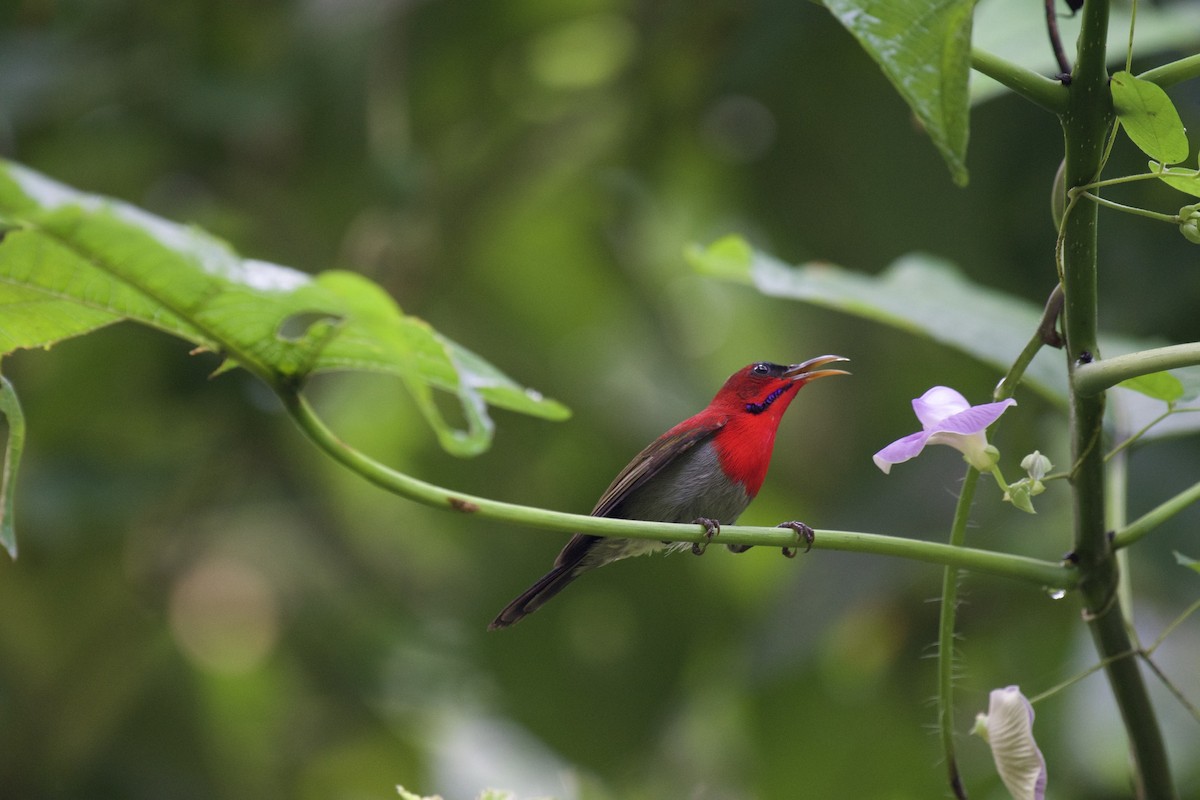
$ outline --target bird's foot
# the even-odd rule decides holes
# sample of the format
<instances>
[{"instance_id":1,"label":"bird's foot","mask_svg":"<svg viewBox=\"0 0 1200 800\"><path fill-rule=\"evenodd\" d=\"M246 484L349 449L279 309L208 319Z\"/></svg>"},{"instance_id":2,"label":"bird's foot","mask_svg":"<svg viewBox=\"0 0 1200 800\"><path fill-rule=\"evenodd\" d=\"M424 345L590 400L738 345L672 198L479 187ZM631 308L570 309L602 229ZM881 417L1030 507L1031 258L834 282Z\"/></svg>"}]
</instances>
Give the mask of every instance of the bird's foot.
<instances>
[{"instance_id":1,"label":"bird's foot","mask_svg":"<svg viewBox=\"0 0 1200 800\"><path fill-rule=\"evenodd\" d=\"M789 521L780 524L776 527L790 529L803 538L806 543L805 553L810 551L815 540L815 534L812 528L804 523L796 521ZM796 550L789 547L782 547L782 554L788 558L794 558L796 554Z\"/></svg>"},{"instance_id":2,"label":"bird's foot","mask_svg":"<svg viewBox=\"0 0 1200 800\"><path fill-rule=\"evenodd\" d=\"M720 523L716 520L702 517L692 520L693 524L698 524L704 526L705 530L705 541L692 544L692 553L696 555L703 555L708 545L714 537L718 535L720 531Z\"/></svg>"}]
</instances>

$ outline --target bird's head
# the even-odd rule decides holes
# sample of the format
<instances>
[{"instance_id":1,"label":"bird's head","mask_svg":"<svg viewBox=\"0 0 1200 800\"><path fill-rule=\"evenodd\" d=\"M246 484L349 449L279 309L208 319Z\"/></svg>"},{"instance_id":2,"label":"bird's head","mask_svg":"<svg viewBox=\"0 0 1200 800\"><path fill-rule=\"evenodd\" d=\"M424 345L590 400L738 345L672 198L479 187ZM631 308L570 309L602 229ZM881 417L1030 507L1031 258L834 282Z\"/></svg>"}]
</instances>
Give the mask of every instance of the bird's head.
<instances>
[{"instance_id":1,"label":"bird's head","mask_svg":"<svg viewBox=\"0 0 1200 800\"><path fill-rule=\"evenodd\" d=\"M741 412L757 415L770 411L775 415L781 414L798 388L810 381L827 376L850 374L844 370L835 368L821 369L827 365L850 360L834 355L823 355L798 364L784 365L767 362L758 362L748 365L732 375L718 392L715 405L719 405L730 412Z\"/></svg>"}]
</instances>

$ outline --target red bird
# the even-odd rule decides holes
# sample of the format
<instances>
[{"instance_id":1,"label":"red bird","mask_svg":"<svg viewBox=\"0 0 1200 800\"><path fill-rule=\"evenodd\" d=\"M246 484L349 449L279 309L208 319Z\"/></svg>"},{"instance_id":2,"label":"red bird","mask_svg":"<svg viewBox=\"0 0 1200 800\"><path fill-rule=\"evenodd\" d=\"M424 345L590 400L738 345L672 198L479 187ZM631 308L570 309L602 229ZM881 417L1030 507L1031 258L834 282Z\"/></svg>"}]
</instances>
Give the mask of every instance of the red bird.
<instances>
[{"instance_id":1,"label":"red bird","mask_svg":"<svg viewBox=\"0 0 1200 800\"><path fill-rule=\"evenodd\" d=\"M790 366L761 362L748 365L731 376L704 410L672 428L640 452L613 481L590 514L594 516L678 523L693 522L705 525L710 539L719 532L720 524L733 524L760 489L768 469L778 425L800 386L818 378L849 373L839 369L817 369L830 363L849 361L840 356L824 355ZM507 606L488 627L492 630L508 627L539 608L583 572L623 558L664 549L666 542L575 534L557 557L552 570ZM812 530L801 523L784 523L805 536L811 546ZM729 545L737 553L749 548Z\"/></svg>"}]
</instances>

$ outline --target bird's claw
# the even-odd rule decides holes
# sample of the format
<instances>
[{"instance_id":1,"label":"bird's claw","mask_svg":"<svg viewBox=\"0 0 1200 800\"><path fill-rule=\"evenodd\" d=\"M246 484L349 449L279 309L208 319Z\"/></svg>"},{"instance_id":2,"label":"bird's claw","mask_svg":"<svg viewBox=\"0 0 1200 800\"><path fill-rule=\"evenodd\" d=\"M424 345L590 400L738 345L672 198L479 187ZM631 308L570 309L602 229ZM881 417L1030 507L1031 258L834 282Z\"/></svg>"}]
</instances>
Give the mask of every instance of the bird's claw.
<instances>
[{"instance_id":1,"label":"bird's claw","mask_svg":"<svg viewBox=\"0 0 1200 800\"><path fill-rule=\"evenodd\" d=\"M793 531L804 539L806 544L804 552L806 553L810 551L815 540L815 534L812 528L806 524L798 521L789 521L780 524L776 527L789 529ZM782 554L788 558L794 558L797 551L794 549L786 546L782 548Z\"/></svg>"},{"instance_id":2,"label":"bird's claw","mask_svg":"<svg viewBox=\"0 0 1200 800\"><path fill-rule=\"evenodd\" d=\"M720 523L716 520L702 517L693 520L693 524L698 524L704 526L705 530L705 541L693 543L691 549L693 554L698 555L703 555L708 545L714 537L718 535L720 531Z\"/></svg>"}]
</instances>

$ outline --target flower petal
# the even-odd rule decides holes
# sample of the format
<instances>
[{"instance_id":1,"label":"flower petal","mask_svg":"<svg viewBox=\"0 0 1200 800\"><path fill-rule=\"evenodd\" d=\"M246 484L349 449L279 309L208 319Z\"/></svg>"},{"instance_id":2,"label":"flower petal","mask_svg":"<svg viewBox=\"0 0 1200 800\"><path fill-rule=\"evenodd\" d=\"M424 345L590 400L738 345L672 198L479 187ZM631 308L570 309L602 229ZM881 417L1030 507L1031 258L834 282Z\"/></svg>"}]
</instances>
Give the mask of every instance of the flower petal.
<instances>
[{"instance_id":1,"label":"flower petal","mask_svg":"<svg viewBox=\"0 0 1200 800\"><path fill-rule=\"evenodd\" d=\"M962 394L952 388L944 386L934 386L912 402L913 409L923 428L928 429L935 426L946 418L970 408L970 404Z\"/></svg>"},{"instance_id":2,"label":"flower petal","mask_svg":"<svg viewBox=\"0 0 1200 800\"><path fill-rule=\"evenodd\" d=\"M1032 707L1016 685L990 691L989 709L985 719L986 737L992 750L998 773L1014 800L1044 800L1047 777L1045 760L1034 739L1032 729L1034 714Z\"/></svg>"},{"instance_id":3,"label":"flower petal","mask_svg":"<svg viewBox=\"0 0 1200 800\"><path fill-rule=\"evenodd\" d=\"M1003 401L970 407L945 417L941 419L932 425L927 425L925 429L934 432L943 432L963 434L980 434L996 421L1007 408L1017 403L1010 398Z\"/></svg>"},{"instance_id":4,"label":"flower petal","mask_svg":"<svg viewBox=\"0 0 1200 800\"><path fill-rule=\"evenodd\" d=\"M896 440L876 453L873 457L873 461L885 474L889 473L892 465L901 463L915 457L922 451L930 436L927 431L921 431Z\"/></svg>"}]
</instances>

